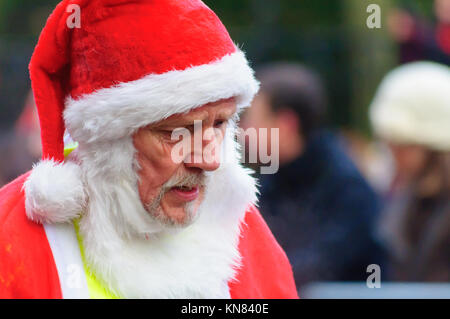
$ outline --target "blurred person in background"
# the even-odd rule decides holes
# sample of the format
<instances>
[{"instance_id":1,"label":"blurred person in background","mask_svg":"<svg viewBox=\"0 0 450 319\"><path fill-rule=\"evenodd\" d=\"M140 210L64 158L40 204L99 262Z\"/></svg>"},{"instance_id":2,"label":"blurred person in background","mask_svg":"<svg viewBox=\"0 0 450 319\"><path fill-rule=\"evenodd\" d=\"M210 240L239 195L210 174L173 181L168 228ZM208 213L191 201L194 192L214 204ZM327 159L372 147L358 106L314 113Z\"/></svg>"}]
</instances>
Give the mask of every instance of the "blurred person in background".
<instances>
[{"instance_id":1,"label":"blurred person in background","mask_svg":"<svg viewBox=\"0 0 450 319\"><path fill-rule=\"evenodd\" d=\"M450 281L450 100L450 69L446 66L431 62L414 62L394 69L382 81L370 108L370 117L375 132L390 148L396 169L390 188L386 193L387 202L380 224L380 234L390 253L390 275L393 280L410 281Z\"/></svg>"},{"instance_id":2,"label":"blurred person in background","mask_svg":"<svg viewBox=\"0 0 450 319\"><path fill-rule=\"evenodd\" d=\"M366 280L367 276L366 269L368 265L381 262L382 254L372 235L371 227L377 215L379 208L378 198L360 174L355 166L345 153L338 137L324 127L323 122L326 106L326 99L323 86L317 74L300 65L292 63L274 63L260 68L255 75L261 82L261 90L250 109L244 114L241 124L243 128L279 128L279 157L280 169L275 175L260 175L261 194L260 208L269 226L291 261L297 286L313 281L337 281Z\"/></svg>"},{"instance_id":3,"label":"blurred person in background","mask_svg":"<svg viewBox=\"0 0 450 319\"><path fill-rule=\"evenodd\" d=\"M34 97L31 88L27 96L24 106L23 110L16 122L14 130L16 134L24 141L26 150L29 158L34 162L40 159L42 152L42 148L40 138L40 130L39 119L36 106ZM30 165L26 165L27 168L24 172L29 169Z\"/></svg>"},{"instance_id":4,"label":"blurred person in background","mask_svg":"<svg viewBox=\"0 0 450 319\"><path fill-rule=\"evenodd\" d=\"M0 158L0 187L11 181L18 176L28 171L32 164L40 159L41 155L40 129L36 106L31 89L26 98L23 109L12 130L4 132L0 137L0 147L2 154Z\"/></svg>"},{"instance_id":5,"label":"blurred person in background","mask_svg":"<svg viewBox=\"0 0 450 319\"><path fill-rule=\"evenodd\" d=\"M435 0L433 6L436 22L432 24L415 14L413 10L407 6L403 8L396 8L389 14L387 26L390 33L399 46L399 63L406 63L421 60L431 60L449 65L450 63L450 0Z\"/></svg>"}]
</instances>

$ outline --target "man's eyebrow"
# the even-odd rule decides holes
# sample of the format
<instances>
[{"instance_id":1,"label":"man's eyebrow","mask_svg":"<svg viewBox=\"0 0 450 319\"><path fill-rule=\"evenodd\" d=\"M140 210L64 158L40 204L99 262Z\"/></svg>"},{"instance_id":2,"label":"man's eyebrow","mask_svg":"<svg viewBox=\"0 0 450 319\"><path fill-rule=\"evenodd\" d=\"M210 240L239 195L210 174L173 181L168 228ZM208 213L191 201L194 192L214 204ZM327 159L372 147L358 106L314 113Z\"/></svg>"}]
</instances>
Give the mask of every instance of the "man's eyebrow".
<instances>
[{"instance_id":1,"label":"man's eyebrow","mask_svg":"<svg viewBox=\"0 0 450 319\"><path fill-rule=\"evenodd\" d=\"M236 113L236 109L228 109L224 110L220 113L218 114L218 118L222 117L223 118L232 118Z\"/></svg>"},{"instance_id":2,"label":"man's eyebrow","mask_svg":"<svg viewBox=\"0 0 450 319\"><path fill-rule=\"evenodd\" d=\"M208 119L209 113L207 112L200 112L197 114L186 117L168 119L154 126L156 128L162 128L167 127L172 128L193 126L195 121L203 121ZM227 108L220 111L216 114L216 119L229 119L233 117L236 113L236 108Z\"/></svg>"},{"instance_id":3,"label":"man's eyebrow","mask_svg":"<svg viewBox=\"0 0 450 319\"><path fill-rule=\"evenodd\" d=\"M233 117L236 113L237 111L237 107L235 106L233 107L228 107L221 110L217 113L217 116L218 118L223 117L229 118Z\"/></svg>"},{"instance_id":4,"label":"man's eyebrow","mask_svg":"<svg viewBox=\"0 0 450 319\"><path fill-rule=\"evenodd\" d=\"M194 121L198 120L203 121L206 117L200 118L202 117L196 116L191 118L185 118L175 119L168 121L164 123L160 123L159 125L156 125L156 127L184 127L194 125Z\"/></svg>"}]
</instances>

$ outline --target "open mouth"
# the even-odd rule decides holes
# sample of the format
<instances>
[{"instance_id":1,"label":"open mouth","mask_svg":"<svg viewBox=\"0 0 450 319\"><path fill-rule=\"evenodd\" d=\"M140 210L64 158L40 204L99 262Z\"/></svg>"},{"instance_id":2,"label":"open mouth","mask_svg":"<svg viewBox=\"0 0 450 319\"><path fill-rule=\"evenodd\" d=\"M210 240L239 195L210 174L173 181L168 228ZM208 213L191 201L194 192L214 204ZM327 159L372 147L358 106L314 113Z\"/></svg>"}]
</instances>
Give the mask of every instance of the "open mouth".
<instances>
[{"instance_id":1,"label":"open mouth","mask_svg":"<svg viewBox=\"0 0 450 319\"><path fill-rule=\"evenodd\" d=\"M199 193L199 187L197 186L175 186L177 187L172 187L171 191L181 200L184 201L192 201L194 200L198 197Z\"/></svg>"},{"instance_id":2,"label":"open mouth","mask_svg":"<svg viewBox=\"0 0 450 319\"><path fill-rule=\"evenodd\" d=\"M192 189L196 187L182 186L175 186L177 187L173 187L181 191L187 192L192 190Z\"/></svg>"}]
</instances>

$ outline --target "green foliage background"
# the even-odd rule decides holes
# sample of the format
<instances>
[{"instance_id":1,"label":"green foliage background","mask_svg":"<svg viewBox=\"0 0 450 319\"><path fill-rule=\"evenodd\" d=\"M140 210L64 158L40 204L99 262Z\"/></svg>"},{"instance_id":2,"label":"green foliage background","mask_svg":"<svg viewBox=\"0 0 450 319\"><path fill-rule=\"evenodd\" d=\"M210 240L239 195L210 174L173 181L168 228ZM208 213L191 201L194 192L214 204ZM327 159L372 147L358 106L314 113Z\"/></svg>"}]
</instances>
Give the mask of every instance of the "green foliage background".
<instances>
[{"instance_id":1,"label":"green foliage background","mask_svg":"<svg viewBox=\"0 0 450 319\"><path fill-rule=\"evenodd\" d=\"M215 11L227 27L234 41L242 47L255 67L267 62L283 60L300 62L318 71L323 77L327 87L329 98L329 120L332 125L354 129L366 134L370 132L367 119L367 109L377 85L384 74L396 64L396 49L387 35L384 22L386 13L395 5L405 5L425 16L432 17L432 0L395 1L385 0L265 0L207 0L204 2ZM59 1L39 0L0 0L0 128L7 128L11 127L21 110L26 94L30 86L27 67L34 46L49 14ZM366 28L367 6L371 3L379 4L382 11L382 29L375 29Z\"/></svg>"}]
</instances>

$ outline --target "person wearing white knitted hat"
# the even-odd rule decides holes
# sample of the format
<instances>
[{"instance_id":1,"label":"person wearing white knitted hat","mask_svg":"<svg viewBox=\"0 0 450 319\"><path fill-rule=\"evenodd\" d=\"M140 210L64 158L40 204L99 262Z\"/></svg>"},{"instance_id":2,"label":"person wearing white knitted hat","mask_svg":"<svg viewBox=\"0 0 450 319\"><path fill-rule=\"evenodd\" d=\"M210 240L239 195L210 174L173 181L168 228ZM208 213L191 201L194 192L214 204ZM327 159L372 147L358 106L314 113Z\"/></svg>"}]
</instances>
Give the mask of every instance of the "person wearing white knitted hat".
<instances>
[{"instance_id":1,"label":"person wearing white knitted hat","mask_svg":"<svg viewBox=\"0 0 450 319\"><path fill-rule=\"evenodd\" d=\"M411 63L398 67L386 75L379 87L370 107L370 118L376 135L387 143L392 154L395 166L395 172L388 195L389 201L380 224L380 233L391 252L392 260L392 278L397 280L432 281L440 280L445 281L450 280L450 258L447 252L450 241L450 67L426 61Z\"/></svg>"},{"instance_id":2,"label":"person wearing white knitted hat","mask_svg":"<svg viewBox=\"0 0 450 319\"><path fill-rule=\"evenodd\" d=\"M450 151L450 71L449 67L432 62L416 62L401 66L392 71L385 77L380 85L370 108L370 116L375 132L380 136L390 141L402 144L416 144L440 151Z\"/></svg>"}]
</instances>

